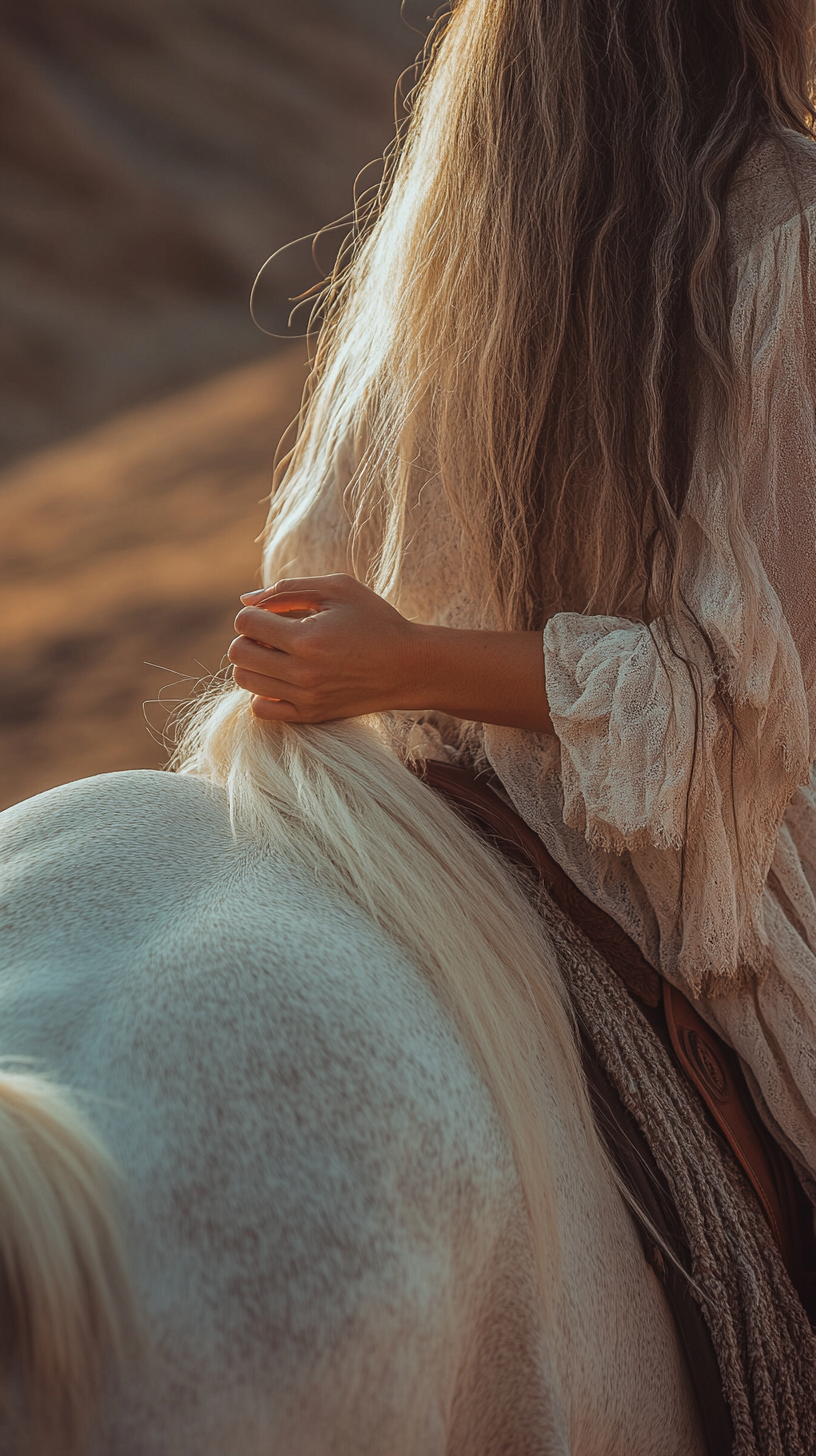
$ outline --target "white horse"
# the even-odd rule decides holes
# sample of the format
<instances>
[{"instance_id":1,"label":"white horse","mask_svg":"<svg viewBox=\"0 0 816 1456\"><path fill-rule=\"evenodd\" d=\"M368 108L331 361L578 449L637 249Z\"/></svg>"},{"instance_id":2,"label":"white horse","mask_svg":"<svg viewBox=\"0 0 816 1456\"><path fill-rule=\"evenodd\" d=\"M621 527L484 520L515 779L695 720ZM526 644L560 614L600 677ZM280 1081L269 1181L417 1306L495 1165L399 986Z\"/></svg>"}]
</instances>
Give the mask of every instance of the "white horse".
<instances>
[{"instance_id":1,"label":"white horse","mask_svg":"<svg viewBox=\"0 0 816 1456\"><path fill-rule=\"evenodd\" d=\"M694 1456L704 1450L699 1418L670 1315L594 1132L558 970L541 926L506 868L398 760L372 726L354 722L304 730L259 724L235 691L201 719L183 775L132 771L66 785L0 816L2 884L0 967L0 1357L8 1401L0 1448L10 1456L75 1451L97 1456L623 1456Z\"/></svg>"}]
</instances>

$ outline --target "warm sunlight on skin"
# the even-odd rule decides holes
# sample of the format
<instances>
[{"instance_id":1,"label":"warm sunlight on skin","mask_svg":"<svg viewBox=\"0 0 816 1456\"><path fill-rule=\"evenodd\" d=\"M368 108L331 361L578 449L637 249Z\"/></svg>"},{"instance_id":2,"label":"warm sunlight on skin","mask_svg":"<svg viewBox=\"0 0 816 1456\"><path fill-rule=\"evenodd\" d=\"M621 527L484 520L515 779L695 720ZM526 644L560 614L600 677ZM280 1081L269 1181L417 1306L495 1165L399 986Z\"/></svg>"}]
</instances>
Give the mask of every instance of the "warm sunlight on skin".
<instances>
[{"instance_id":1,"label":"warm sunlight on skin","mask_svg":"<svg viewBox=\"0 0 816 1456\"><path fill-rule=\"evenodd\" d=\"M542 732L552 732L545 687L541 633L532 632L467 631L411 622L375 592L346 574L283 580L271 588L245 594L235 625L239 635L228 649L236 684L254 694L253 710L260 718L311 723L390 710L438 710L459 718Z\"/></svg>"}]
</instances>

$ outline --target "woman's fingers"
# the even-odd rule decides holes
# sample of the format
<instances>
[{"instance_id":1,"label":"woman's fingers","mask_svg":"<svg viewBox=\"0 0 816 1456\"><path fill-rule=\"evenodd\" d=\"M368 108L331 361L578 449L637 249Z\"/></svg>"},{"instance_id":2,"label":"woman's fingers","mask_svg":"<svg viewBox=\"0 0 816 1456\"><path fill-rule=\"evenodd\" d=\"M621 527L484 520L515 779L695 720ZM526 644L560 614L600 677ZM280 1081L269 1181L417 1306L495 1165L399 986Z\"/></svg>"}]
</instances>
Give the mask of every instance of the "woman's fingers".
<instances>
[{"instance_id":1,"label":"woman's fingers","mask_svg":"<svg viewBox=\"0 0 816 1456\"><path fill-rule=\"evenodd\" d=\"M332 716L320 702L319 698L307 690L301 691L284 681L275 679L241 666L233 666L233 678L237 686L253 694L252 709L256 716L283 721L310 723L323 721Z\"/></svg>"},{"instance_id":2,"label":"woman's fingers","mask_svg":"<svg viewBox=\"0 0 816 1456\"><path fill-rule=\"evenodd\" d=\"M295 705L291 703L291 698L286 695L291 693L291 685L274 679L242 666L233 666L233 678L236 685L258 696L285 701L294 709Z\"/></svg>"},{"instance_id":3,"label":"woman's fingers","mask_svg":"<svg viewBox=\"0 0 816 1456\"><path fill-rule=\"evenodd\" d=\"M270 614L284 614L288 613L311 614L324 610L331 600L326 595L308 591L287 591L279 592L254 605Z\"/></svg>"},{"instance_id":4,"label":"woman's fingers","mask_svg":"<svg viewBox=\"0 0 816 1456\"><path fill-rule=\"evenodd\" d=\"M262 605L273 610L276 599L286 596L291 596L305 603L318 607L328 599L341 595L349 589L359 585L354 578L343 572L329 575L300 578L285 578L268 587L242 594L240 599L247 604L255 606Z\"/></svg>"},{"instance_id":5,"label":"woman's fingers","mask_svg":"<svg viewBox=\"0 0 816 1456\"><path fill-rule=\"evenodd\" d=\"M302 665L290 655L275 648L263 645L244 635L240 635L230 645L227 656L234 666L254 672L265 679L273 678L278 681L291 685L299 681L303 673Z\"/></svg>"},{"instance_id":6,"label":"woman's fingers","mask_svg":"<svg viewBox=\"0 0 816 1456\"><path fill-rule=\"evenodd\" d=\"M285 590L275 589L259 596L256 600L254 594L241 596L241 600L248 607L274 613L288 612L292 611L311 612L322 610L330 599L325 592L308 589L290 589Z\"/></svg>"},{"instance_id":7,"label":"woman's fingers","mask_svg":"<svg viewBox=\"0 0 816 1456\"><path fill-rule=\"evenodd\" d=\"M239 636L229 649L235 683L268 702L281 698L288 708L255 708L259 716L285 717L299 722L316 722L378 710L403 691L404 665L411 643L413 629L394 607L354 578L339 574L335 576L284 580L271 590L244 594L244 606L234 621Z\"/></svg>"},{"instance_id":8,"label":"woman's fingers","mask_svg":"<svg viewBox=\"0 0 816 1456\"><path fill-rule=\"evenodd\" d=\"M256 695L251 699L251 706L254 716L271 721L296 722L302 721L298 713L289 702L269 699Z\"/></svg>"},{"instance_id":9,"label":"woman's fingers","mask_svg":"<svg viewBox=\"0 0 816 1456\"><path fill-rule=\"evenodd\" d=\"M266 608L244 607L236 616L234 624L236 631L243 636L261 643L268 648L276 648L287 653L293 649L300 624L299 621L291 621Z\"/></svg>"}]
</instances>

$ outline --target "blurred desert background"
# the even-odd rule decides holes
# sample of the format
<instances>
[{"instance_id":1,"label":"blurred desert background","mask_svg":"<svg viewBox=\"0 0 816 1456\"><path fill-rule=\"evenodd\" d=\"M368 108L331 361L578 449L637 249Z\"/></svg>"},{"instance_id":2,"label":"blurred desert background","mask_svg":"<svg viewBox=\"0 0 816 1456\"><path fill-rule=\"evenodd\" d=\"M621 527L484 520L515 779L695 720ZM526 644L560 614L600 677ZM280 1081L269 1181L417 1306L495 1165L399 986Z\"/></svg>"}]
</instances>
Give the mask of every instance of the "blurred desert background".
<instances>
[{"instance_id":1,"label":"blurred desert background","mask_svg":"<svg viewBox=\"0 0 816 1456\"><path fill-rule=\"evenodd\" d=\"M305 375L304 314L288 325L292 299L320 277L308 241L288 248L264 271L255 305L264 333L250 319L248 300L254 276L275 250L348 214L358 173L363 187L378 178L376 163L394 133L394 85L422 45L429 7L404 0L172 0L0 0L0 808L72 777L115 769L162 765L168 711L223 662L240 591L257 582L258 546L276 444L298 408ZM336 232L321 245L317 262L327 268Z\"/></svg>"}]
</instances>

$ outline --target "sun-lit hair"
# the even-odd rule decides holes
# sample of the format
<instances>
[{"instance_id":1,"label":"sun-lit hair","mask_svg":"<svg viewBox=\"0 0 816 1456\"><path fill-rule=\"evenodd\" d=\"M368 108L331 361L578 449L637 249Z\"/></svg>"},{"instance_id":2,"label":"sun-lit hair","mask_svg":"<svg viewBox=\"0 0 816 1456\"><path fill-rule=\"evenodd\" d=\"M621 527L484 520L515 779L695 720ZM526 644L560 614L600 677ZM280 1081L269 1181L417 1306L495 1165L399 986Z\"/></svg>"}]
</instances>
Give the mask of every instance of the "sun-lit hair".
<instances>
[{"instance_id":1,"label":"sun-lit hair","mask_svg":"<svg viewBox=\"0 0 816 1456\"><path fill-rule=\"evenodd\" d=\"M555 609L619 612L648 620L678 605L678 518L686 491L697 382L713 393L724 457L736 422L737 393L729 343L729 283L723 225L728 184L754 142L784 128L804 133L813 128L811 0L461 0L433 37L403 146L350 258L329 283L309 394L295 448L283 463L269 521L272 529L282 509L304 509L341 438L356 437L357 469L347 496L359 573L384 594L395 594L422 482L435 479L470 545L472 584L501 626L537 629Z\"/></svg>"},{"instance_id":2,"label":"sun-lit hair","mask_svg":"<svg viewBox=\"0 0 816 1456\"><path fill-rule=\"evenodd\" d=\"M13 1450L77 1456L86 1451L88 1434L101 1402L104 1383L138 1353L144 1355L143 1337L126 1262L117 1200L119 1174L86 1117L63 1089L28 1071L16 1072L0 1069L0 1286L3 1295L2 1366L0 1413Z\"/></svg>"}]
</instances>

